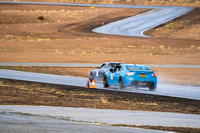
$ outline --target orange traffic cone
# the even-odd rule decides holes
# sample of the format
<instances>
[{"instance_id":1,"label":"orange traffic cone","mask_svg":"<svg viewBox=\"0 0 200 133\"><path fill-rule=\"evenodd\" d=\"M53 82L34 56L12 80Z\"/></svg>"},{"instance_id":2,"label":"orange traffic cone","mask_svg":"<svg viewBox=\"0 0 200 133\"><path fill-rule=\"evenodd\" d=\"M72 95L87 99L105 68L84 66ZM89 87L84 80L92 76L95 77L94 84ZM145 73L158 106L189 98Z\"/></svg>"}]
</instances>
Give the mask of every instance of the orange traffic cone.
<instances>
[{"instance_id":1,"label":"orange traffic cone","mask_svg":"<svg viewBox=\"0 0 200 133\"><path fill-rule=\"evenodd\" d=\"M92 80L92 84L91 88L95 88L95 80Z\"/></svg>"},{"instance_id":2,"label":"orange traffic cone","mask_svg":"<svg viewBox=\"0 0 200 133\"><path fill-rule=\"evenodd\" d=\"M90 88L89 82L89 78L87 81L86 88Z\"/></svg>"}]
</instances>

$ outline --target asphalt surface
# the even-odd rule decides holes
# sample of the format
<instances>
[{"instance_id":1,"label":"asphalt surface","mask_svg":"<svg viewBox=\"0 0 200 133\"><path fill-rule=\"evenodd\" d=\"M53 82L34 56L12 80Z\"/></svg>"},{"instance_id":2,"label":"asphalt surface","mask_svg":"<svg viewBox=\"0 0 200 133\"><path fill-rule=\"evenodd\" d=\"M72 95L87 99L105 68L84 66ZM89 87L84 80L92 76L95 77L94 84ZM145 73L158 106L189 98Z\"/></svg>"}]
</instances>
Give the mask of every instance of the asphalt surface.
<instances>
[{"instance_id":1,"label":"asphalt surface","mask_svg":"<svg viewBox=\"0 0 200 133\"><path fill-rule=\"evenodd\" d=\"M49 67L99 67L103 64L99 64L83 63L22 63L6 62L2 62L1 64L0 62L0 66L31 66L46 67L44 66ZM187 65L171 64L143 64L145 65L152 68L154 67L161 68L200 68L200 65Z\"/></svg>"},{"instance_id":2,"label":"asphalt surface","mask_svg":"<svg viewBox=\"0 0 200 133\"><path fill-rule=\"evenodd\" d=\"M9 113L6 111L0 111L0 132L3 133L54 133L56 132L61 133L108 133L106 132L113 133L120 133L124 132L129 133L147 133L145 132L152 133L162 133L162 131L151 130L135 128L122 127L112 126L102 125L92 124L84 122L76 122L67 120L63 120L58 118L49 117L51 116L51 114L47 114L50 116L42 116L44 115L38 116L24 115ZM28 108L30 107L26 107L24 108Z\"/></svg>"},{"instance_id":3,"label":"asphalt surface","mask_svg":"<svg viewBox=\"0 0 200 133\"><path fill-rule=\"evenodd\" d=\"M200 126L200 115L189 114L175 113L156 112L140 111L115 110L103 109L78 108L68 107L61 107L39 106L26 106L16 105L12 106L8 105L1 105L0 108L0 112L16 112L15 114L24 114L42 116L47 116L53 118L67 118L67 120L73 122L71 121L86 123L96 123L106 125L120 124L129 125L135 125L142 126L146 125L153 126L159 126L178 127L182 127L199 128ZM1 123L6 122L1 119L3 118L1 118L3 114L1 113L0 118ZM17 123L23 123L25 122L21 121ZM36 123L33 120L32 123Z\"/></svg>"},{"instance_id":4,"label":"asphalt surface","mask_svg":"<svg viewBox=\"0 0 200 133\"><path fill-rule=\"evenodd\" d=\"M110 23L100 27L94 29L93 31L99 33L117 35L129 36L142 37L150 37L145 35L144 36L143 32L154 27L178 17L186 13L191 11L194 8L186 7L153 7L149 6L149 8L156 8L152 10L135 16L130 17L125 19Z\"/></svg>"},{"instance_id":5,"label":"asphalt surface","mask_svg":"<svg viewBox=\"0 0 200 133\"><path fill-rule=\"evenodd\" d=\"M11 79L27 81L39 82L43 83L47 83L63 85L74 86L82 87L86 87L86 85L88 78L75 77L69 76L65 76L49 74L44 74L29 72L16 71L12 70L0 69L0 78ZM148 94L153 94L157 95L168 96L184 98L200 100L200 87L186 86L178 85L158 84L158 88L154 91L149 91L149 89L147 88L134 89L130 88L127 87L126 89L122 90L121 90L116 87L106 88L103 87L103 83L101 82L97 82L96 81L95 86L97 89L105 89L117 91L123 91L132 93L132 92Z\"/></svg>"},{"instance_id":6,"label":"asphalt surface","mask_svg":"<svg viewBox=\"0 0 200 133\"><path fill-rule=\"evenodd\" d=\"M100 27L93 29L94 32L106 34L119 35L126 36L145 37L150 37L148 36L143 35L144 31L157 26L180 16L190 11L195 8L189 7L178 7L172 6L174 7L166 6L147 6L127 5L111 5L91 4L86 4L66 3L60 3L40 2L22 2L12 1L14 2L8 1L0 1L0 3L27 4L38 4L55 5L74 6L84 6L88 7L89 6L101 7L126 8L138 8L149 9L153 9L153 10L134 16L125 19L110 23Z\"/></svg>"}]
</instances>

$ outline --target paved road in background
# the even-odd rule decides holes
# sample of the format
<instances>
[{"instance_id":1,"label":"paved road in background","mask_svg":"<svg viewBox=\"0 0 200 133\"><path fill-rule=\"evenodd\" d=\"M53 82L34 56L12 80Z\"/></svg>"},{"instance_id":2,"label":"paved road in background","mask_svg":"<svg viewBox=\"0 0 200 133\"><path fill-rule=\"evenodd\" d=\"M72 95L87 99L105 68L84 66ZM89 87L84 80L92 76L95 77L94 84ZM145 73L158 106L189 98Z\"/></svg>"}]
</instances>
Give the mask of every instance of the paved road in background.
<instances>
[{"instance_id":1,"label":"paved road in background","mask_svg":"<svg viewBox=\"0 0 200 133\"><path fill-rule=\"evenodd\" d=\"M99 67L103 64L98 64L82 63L11 63L7 62L9 63L0 63L0 66L31 66L46 67L44 66L49 67ZM143 64L151 68L155 67L162 68L200 68L200 65L187 65L171 64Z\"/></svg>"},{"instance_id":2,"label":"paved road in background","mask_svg":"<svg viewBox=\"0 0 200 133\"><path fill-rule=\"evenodd\" d=\"M111 5L91 4L86 4L66 3L60 3L40 2L24 2L12 1L14 2L8 1L0 1L0 3L27 4L36 4L55 5L74 6L84 6L88 7L91 6L100 7L127 8L138 8L149 9L153 9L153 10L137 15L121 20L107 24L103 26L93 29L94 32L106 34L119 35L126 36L145 37L150 37L148 36L143 35L143 31L150 29L159 25L166 22L176 18L190 11L195 8L190 7L186 7L164 6L147 6L127 5Z\"/></svg>"},{"instance_id":3,"label":"paved road in background","mask_svg":"<svg viewBox=\"0 0 200 133\"><path fill-rule=\"evenodd\" d=\"M94 29L93 31L99 33L115 35L129 36L140 37L150 37L145 35L144 36L143 32L154 27L178 17L186 13L191 11L194 8L188 7L153 7L149 6L149 8L154 8L153 10L137 15L121 20L107 24L105 25Z\"/></svg>"},{"instance_id":4,"label":"paved road in background","mask_svg":"<svg viewBox=\"0 0 200 133\"><path fill-rule=\"evenodd\" d=\"M65 76L49 74L44 74L28 72L16 71L12 70L0 69L0 78L12 79L19 80L29 81L45 83L49 83L62 85L75 86L82 87L86 87L87 80L88 78L75 77L69 76ZM158 88L154 91L150 91L146 88L136 89L134 89L127 87L126 90L119 90L118 88L114 87L108 88L104 88L102 82L97 82L96 81L95 86L97 89L104 89L118 91L123 91L132 93L132 92L148 94L153 94L157 95L170 96L183 98L194 99L200 100L200 87L196 87L179 85L178 85L158 84Z\"/></svg>"}]
</instances>

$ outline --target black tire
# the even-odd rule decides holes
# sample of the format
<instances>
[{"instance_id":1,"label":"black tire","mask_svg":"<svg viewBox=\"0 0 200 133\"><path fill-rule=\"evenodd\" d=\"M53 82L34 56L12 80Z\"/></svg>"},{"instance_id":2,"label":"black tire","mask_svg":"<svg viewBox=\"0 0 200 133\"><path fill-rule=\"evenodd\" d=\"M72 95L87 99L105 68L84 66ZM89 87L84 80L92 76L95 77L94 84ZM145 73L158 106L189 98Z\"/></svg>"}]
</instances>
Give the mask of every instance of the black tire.
<instances>
[{"instance_id":1,"label":"black tire","mask_svg":"<svg viewBox=\"0 0 200 133\"><path fill-rule=\"evenodd\" d=\"M103 78L103 82L104 88L105 88L109 87L107 77L105 75Z\"/></svg>"},{"instance_id":2,"label":"black tire","mask_svg":"<svg viewBox=\"0 0 200 133\"><path fill-rule=\"evenodd\" d=\"M105 73L103 73L102 76L102 82L104 79Z\"/></svg>"},{"instance_id":3,"label":"black tire","mask_svg":"<svg viewBox=\"0 0 200 133\"><path fill-rule=\"evenodd\" d=\"M92 72L90 72L89 76L89 80L91 83L93 79L94 81L94 77Z\"/></svg>"},{"instance_id":4,"label":"black tire","mask_svg":"<svg viewBox=\"0 0 200 133\"><path fill-rule=\"evenodd\" d=\"M124 89L123 80L120 76L119 83L119 89Z\"/></svg>"},{"instance_id":5,"label":"black tire","mask_svg":"<svg viewBox=\"0 0 200 133\"><path fill-rule=\"evenodd\" d=\"M149 91L150 90L152 91L156 89L156 86L154 86L154 83L151 83L149 87Z\"/></svg>"},{"instance_id":6,"label":"black tire","mask_svg":"<svg viewBox=\"0 0 200 133\"><path fill-rule=\"evenodd\" d=\"M132 87L132 89L138 89L138 85L136 84L134 84L130 87Z\"/></svg>"}]
</instances>

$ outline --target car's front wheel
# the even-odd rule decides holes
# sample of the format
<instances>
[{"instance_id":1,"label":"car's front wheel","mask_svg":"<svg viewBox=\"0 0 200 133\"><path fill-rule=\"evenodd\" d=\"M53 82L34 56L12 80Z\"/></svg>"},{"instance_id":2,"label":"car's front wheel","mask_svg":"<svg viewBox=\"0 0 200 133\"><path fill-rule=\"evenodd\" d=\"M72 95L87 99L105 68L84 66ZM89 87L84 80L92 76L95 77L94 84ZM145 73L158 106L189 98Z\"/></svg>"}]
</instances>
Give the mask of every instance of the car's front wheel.
<instances>
[{"instance_id":1,"label":"car's front wheel","mask_svg":"<svg viewBox=\"0 0 200 133\"><path fill-rule=\"evenodd\" d=\"M104 79L105 73L103 73L102 76L102 82Z\"/></svg>"},{"instance_id":2,"label":"car's front wheel","mask_svg":"<svg viewBox=\"0 0 200 133\"><path fill-rule=\"evenodd\" d=\"M120 76L119 83L119 89L123 89L124 87L123 80Z\"/></svg>"},{"instance_id":3,"label":"car's front wheel","mask_svg":"<svg viewBox=\"0 0 200 133\"><path fill-rule=\"evenodd\" d=\"M107 77L105 75L103 78L103 84L105 88L109 87Z\"/></svg>"},{"instance_id":4,"label":"car's front wheel","mask_svg":"<svg viewBox=\"0 0 200 133\"><path fill-rule=\"evenodd\" d=\"M89 79L91 83L93 79L94 81L94 77L92 71L91 71L89 75Z\"/></svg>"}]
</instances>

